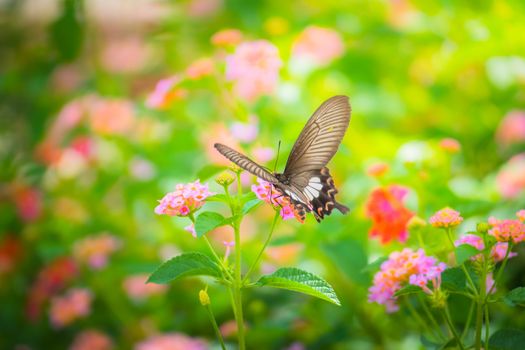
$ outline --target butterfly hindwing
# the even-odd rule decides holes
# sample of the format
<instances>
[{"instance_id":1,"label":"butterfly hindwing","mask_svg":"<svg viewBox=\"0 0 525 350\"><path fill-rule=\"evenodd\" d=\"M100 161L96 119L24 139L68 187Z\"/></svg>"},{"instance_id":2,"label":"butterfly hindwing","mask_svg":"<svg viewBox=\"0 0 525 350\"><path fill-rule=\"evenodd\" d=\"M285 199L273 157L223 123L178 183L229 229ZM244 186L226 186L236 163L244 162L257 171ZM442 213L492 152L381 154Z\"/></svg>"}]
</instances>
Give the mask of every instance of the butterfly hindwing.
<instances>
[{"instance_id":1,"label":"butterfly hindwing","mask_svg":"<svg viewBox=\"0 0 525 350\"><path fill-rule=\"evenodd\" d=\"M334 207L344 214L350 209L336 201L335 196L338 192L334 184L333 179L330 174L328 168L324 167L318 171L313 171L309 173L308 181L301 194L298 193L291 187L284 191L288 193L296 209L298 207L312 213L319 223L326 215L330 215ZM306 203L298 198L304 198L305 196L308 202Z\"/></svg>"}]
</instances>

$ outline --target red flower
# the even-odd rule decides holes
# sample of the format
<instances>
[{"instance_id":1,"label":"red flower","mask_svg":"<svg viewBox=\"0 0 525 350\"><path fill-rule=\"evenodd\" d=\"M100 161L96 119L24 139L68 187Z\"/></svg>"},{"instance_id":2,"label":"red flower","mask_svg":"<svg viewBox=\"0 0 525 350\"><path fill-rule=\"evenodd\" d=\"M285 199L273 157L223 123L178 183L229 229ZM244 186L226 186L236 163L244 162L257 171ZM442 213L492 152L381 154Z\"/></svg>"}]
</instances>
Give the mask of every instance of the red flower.
<instances>
[{"instance_id":1,"label":"red flower","mask_svg":"<svg viewBox=\"0 0 525 350\"><path fill-rule=\"evenodd\" d=\"M39 273L29 292L26 307L26 313L28 318L32 320L36 320L40 313L43 304L52 296L65 287L67 283L73 279L77 272L77 267L72 258L66 257L62 257L53 261L42 269Z\"/></svg>"},{"instance_id":2,"label":"red flower","mask_svg":"<svg viewBox=\"0 0 525 350\"><path fill-rule=\"evenodd\" d=\"M366 205L366 215L372 219L373 223L372 227L369 232L371 237L380 237L381 244L385 244L394 239L404 242L407 238L408 234L407 228L407 224L414 214L405 207L403 201L405 197L408 193L408 189L404 187L395 185L376 189L372 192Z\"/></svg>"}]
</instances>

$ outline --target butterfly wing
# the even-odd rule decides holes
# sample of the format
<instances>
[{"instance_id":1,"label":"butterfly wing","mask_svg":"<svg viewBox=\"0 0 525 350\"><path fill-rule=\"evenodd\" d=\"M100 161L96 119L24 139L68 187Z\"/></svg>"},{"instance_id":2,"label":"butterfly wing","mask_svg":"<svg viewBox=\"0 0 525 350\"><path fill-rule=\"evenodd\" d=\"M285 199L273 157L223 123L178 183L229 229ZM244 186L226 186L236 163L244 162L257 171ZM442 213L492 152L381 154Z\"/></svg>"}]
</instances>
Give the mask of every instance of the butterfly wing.
<instances>
[{"instance_id":1,"label":"butterfly wing","mask_svg":"<svg viewBox=\"0 0 525 350\"><path fill-rule=\"evenodd\" d=\"M334 96L323 103L313 114L301 132L293 147L285 168L284 174L289 180L289 185L285 192L296 202L304 207L306 211L312 211L317 221L322 220L325 215L330 215L333 209L336 208L343 213L348 212L348 208L336 201L335 196L337 190L326 166L337 151L347 129L350 119L351 108L347 96Z\"/></svg>"},{"instance_id":2,"label":"butterfly wing","mask_svg":"<svg viewBox=\"0 0 525 350\"><path fill-rule=\"evenodd\" d=\"M231 148L225 145L218 143L214 144L214 146L221 154L240 167L258 177L268 182L275 184L279 182L277 178L272 174L262 167L247 157Z\"/></svg>"},{"instance_id":3,"label":"butterfly wing","mask_svg":"<svg viewBox=\"0 0 525 350\"><path fill-rule=\"evenodd\" d=\"M324 167L329 162L336 152L340 144L349 125L351 109L347 96L334 96L326 101L314 112L301 132L293 147L287 162L284 172L285 175L292 179L297 179L302 186L306 185L309 178L299 179L299 174L311 171L318 171Z\"/></svg>"}]
</instances>

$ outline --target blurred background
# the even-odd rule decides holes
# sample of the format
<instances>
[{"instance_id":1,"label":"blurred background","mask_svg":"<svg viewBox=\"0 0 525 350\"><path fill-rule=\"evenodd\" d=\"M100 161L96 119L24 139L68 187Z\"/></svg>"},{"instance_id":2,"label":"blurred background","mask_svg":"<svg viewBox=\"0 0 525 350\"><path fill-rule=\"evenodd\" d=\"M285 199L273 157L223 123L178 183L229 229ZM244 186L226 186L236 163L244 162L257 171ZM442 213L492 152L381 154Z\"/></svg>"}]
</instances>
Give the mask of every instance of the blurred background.
<instances>
[{"instance_id":1,"label":"blurred background","mask_svg":"<svg viewBox=\"0 0 525 350\"><path fill-rule=\"evenodd\" d=\"M383 306L367 302L368 289L377 267L367 265L392 251L417 244L410 234L405 242L406 220L400 230L375 231L373 190L404 186L409 195L398 200L408 213L425 219L446 205L458 209L466 219L458 231L467 232L491 215L511 218L525 203L525 2L517 0L475 2L386 0L380 1L279 1L201 0L179 1L127 0L1 0L0 9L0 349L218 349L211 326L197 295L204 280L188 279L166 286L144 284L148 274L161 262L183 251L207 249L205 245L183 229L190 220L153 214L158 200L176 184L199 179L217 193L220 188L213 180L226 162L211 148L214 141L229 144L272 169L279 139L282 143L277 170L282 170L296 137L309 116L328 96L349 95L353 111L349 130L330 167L339 189L338 199L352 209L346 217L337 213L318 225L310 216L303 226L293 219L280 223L262 266L263 273L281 266L296 266L315 272L332 284L342 302L342 308L290 292L260 289L245 292L248 349L423 349L416 323L403 310L387 315ZM252 259L268 231L274 211L265 204L243 222L244 255ZM209 291L219 325L228 342L235 344L235 330L227 292L212 283ZM493 328L505 325L525 329L525 313L502 306L491 320ZM523 254L509 261L508 288L525 284L525 259ZM432 253L440 256L440 232L427 227L423 233ZM219 251L224 251L223 241L233 240L231 231L218 229L208 235ZM464 323L465 305L453 303L452 314L458 324ZM247 175L243 179L247 190L256 179Z\"/></svg>"}]
</instances>

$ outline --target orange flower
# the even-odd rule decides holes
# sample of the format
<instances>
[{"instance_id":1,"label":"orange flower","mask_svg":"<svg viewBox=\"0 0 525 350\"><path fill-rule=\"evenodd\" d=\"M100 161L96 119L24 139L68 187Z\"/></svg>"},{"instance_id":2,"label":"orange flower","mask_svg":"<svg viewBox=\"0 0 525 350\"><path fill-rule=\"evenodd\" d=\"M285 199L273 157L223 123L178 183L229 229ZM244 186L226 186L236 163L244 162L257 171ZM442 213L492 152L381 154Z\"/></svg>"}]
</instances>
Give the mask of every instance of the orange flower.
<instances>
[{"instance_id":1,"label":"orange flower","mask_svg":"<svg viewBox=\"0 0 525 350\"><path fill-rule=\"evenodd\" d=\"M385 244L394 239L404 242L408 236L407 224L414 214L405 207L403 201L408 193L408 189L398 185L391 185L391 186L376 189L372 192L366 205L366 209L367 215L373 220L373 225L369 232L372 237L379 236L381 244Z\"/></svg>"},{"instance_id":2,"label":"orange flower","mask_svg":"<svg viewBox=\"0 0 525 350\"><path fill-rule=\"evenodd\" d=\"M242 41L243 37L242 33L236 29L224 29L214 34L211 38L211 43L216 46L226 47L227 46L234 46L238 44Z\"/></svg>"}]
</instances>

